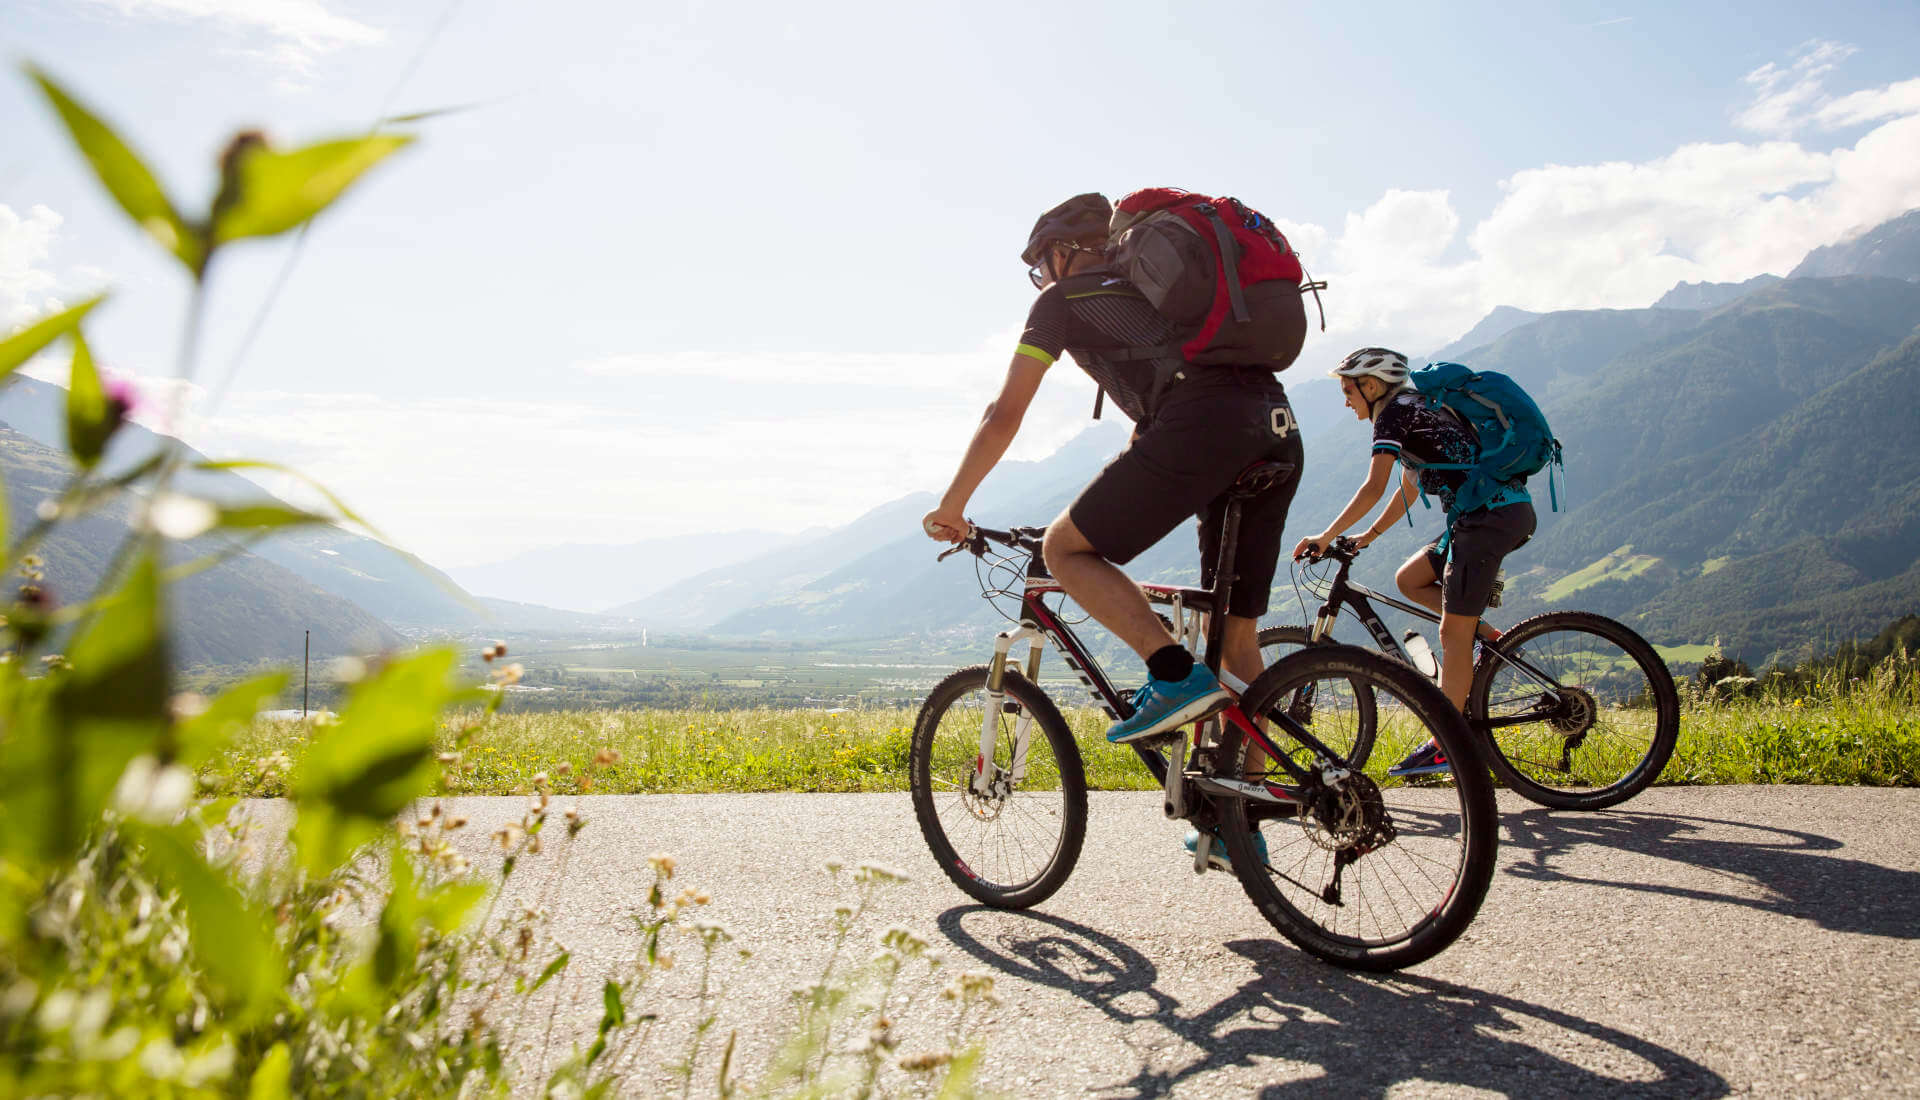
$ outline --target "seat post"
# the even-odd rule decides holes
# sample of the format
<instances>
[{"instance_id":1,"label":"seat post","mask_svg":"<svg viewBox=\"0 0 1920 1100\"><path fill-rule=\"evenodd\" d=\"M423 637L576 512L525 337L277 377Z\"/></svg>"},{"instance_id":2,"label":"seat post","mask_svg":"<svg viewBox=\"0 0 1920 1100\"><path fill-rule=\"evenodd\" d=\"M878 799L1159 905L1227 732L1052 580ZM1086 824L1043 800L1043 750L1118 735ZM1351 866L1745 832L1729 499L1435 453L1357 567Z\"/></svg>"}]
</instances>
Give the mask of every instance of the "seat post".
<instances>
[{"instance_id":1,"label":"seat post","mask_svg":"<svg viewBox=\"0 0 1920 1100\"><path fill-rule=\"evenodd\" d=\"M1230 493L1222 513L1218 559L1215 564L1212 588L1213 597L1207 625L1204 662L1217 675L1220 671L1225 624L1234 579L1235 555L1242 501L1238 493Z\"/></svg>"}]
</instances>

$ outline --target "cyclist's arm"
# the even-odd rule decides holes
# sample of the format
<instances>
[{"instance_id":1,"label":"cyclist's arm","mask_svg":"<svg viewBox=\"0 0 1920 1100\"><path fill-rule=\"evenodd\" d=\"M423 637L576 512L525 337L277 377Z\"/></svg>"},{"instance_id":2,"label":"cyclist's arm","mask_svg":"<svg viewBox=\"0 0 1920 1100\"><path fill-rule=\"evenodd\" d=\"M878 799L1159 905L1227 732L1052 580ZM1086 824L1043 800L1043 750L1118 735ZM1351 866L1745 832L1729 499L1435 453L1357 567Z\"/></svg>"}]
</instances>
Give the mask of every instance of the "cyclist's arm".
<instances>
[{"instance_id":1,"label":"cyclist's arm","mask_svg":"<svg viewBox=\"0 0 1920 1100\"><path fill-rule=\"evenodd\" d=\"M1014 439L1049 364L1044 360L1023 351L1014 355L999 394L987 407L953 478L940 503L923 521L931 536L956 541L966 534L965 507L974 491L1003 456Z\"/></svg>"},{"instance_id":2,"label":"cyclist's arm","mask_svg":"<svg viewBox=\"0 0 1920 1100\"><path fill-rule=\"evenodd\" d=\"M1324 547L1370 511L1383 495L1397 459L1391 454L1375 453L1372 458L1368 479L1356 492L1339 517L1320 534L1302 540L1295 549L1295 557L1301 556L1310 546L1316 549Z\"/></svg>"},{"instance_id":3,"label":"cyclist's arm","mask_svg":"<svg viewBox=\"0 0 1920 1100\"><path fill-rule=\"evenodd\" d=\"M1387 506L1368 528L1356 541L1363 547L1369 545L1389 529L1408 511L1413 500L1417 499L1420 493L1416 473L1410 468L1403 473L1399 490L1390 497ZM1376 460L1391 456L1375 455Z\"/></svg>"}]
</instances>

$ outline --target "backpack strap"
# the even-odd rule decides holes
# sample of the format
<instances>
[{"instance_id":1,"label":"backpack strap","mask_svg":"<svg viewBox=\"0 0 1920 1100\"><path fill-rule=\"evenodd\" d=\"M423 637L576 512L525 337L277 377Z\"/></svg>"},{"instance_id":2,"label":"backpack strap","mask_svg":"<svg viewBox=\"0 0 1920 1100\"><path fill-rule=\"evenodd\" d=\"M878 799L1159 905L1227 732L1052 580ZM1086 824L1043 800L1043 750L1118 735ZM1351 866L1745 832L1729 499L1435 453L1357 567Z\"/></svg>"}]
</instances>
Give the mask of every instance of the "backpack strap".
<instances>
[{"instance_id":1,"label":"backpack strap","mask_svg":"<svg viewBox=\"0 0 1920 1100\"><path fill-rule=\"evenodd\" d=\"M1100 420L1104 399L1104 388L1096 384L1096 400L1093 409L1092 420Z\"/></svg>"},{"instance_id":2,"label":"backpack strap","mask_svg":"<svg viewBox=\"0 0 1920 1100\"><path fill-rule=\"evenodd\" d=\"M1240 249L1229 228L1220 216L1216 207L1209 202L1195 205L1195 210L1205 216L1212 227L1223 265L1222 277L1225 281L1234 318L1237 322L1248 323L1251 318L1239 280L1238 268L1240 256Z\"/></svg>"}]
</instances>

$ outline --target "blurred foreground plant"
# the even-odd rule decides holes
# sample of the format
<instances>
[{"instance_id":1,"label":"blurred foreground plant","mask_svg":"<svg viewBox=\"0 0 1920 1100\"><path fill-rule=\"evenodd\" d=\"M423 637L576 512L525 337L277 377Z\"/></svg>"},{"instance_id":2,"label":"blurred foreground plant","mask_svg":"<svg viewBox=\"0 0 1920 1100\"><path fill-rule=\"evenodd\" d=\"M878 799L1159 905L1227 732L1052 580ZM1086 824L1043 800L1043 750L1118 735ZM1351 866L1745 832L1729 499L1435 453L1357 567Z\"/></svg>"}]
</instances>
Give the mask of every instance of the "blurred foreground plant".
<instances>
[{"instance_id":1,"label":"blurred foreground plant","mask_svg":"<svg viewBox=\"0 0 1920 1100\"><path fill-rule=\"evenodd\" d=\"M168 584L288 525L363 521L323 489L330 511L298 509L271 498L235 505L174 490L183 451L175 441L114 476L99 471L128 403L103 385L83 330L98 297L41 319L0 342L0 379L62 340L72 351L67 423L72 480L27 523L7 524L0 626L0 1091L10 1095L475 1096L538 1086L545 1094L609 1095L633 1074L657 1013L639 1011L648 980L672 967L671 945L690 936L701 957L693 1038L672 1071L685 1095L713 1044L716 969L732 933L686 916L706 895L665 896L674 865L662 856L638 921L645 949L600 985L604 1011L593 1042L541 1077L553 1019L528 1073L514 1059L530 1048L528 1003L569 967L572 956L541 933L548 916L537 895L505 915L495 910L520 861L545 850L552 786L538 775L527 813L492 836L502 853L498 881L479 881L459 843L465 822L422 804L459 760L434 744L449 709L482 704L457 741L488 721L503 695L456 682L453 651L435 648L372 662L335 720L309 726L311 742L290 782L291 829L267 840L232 800L199 801L194 777L285 685L283 673L255 677L209 700L174 695L165 617ZM113 130L43 73L30 74L99 180L140 229L182 263L194 287L178 363L181 380L193 378L204 295L217 258L236 242L300 228L410 138L381 133L278 151L256 132L238 134L221 154L218 191L202 214L187 214ZM759 1087L812 1094L883 1089L898 974L924 957L924 942L906 933L883 935L880 954L860 972L838 964L839 950L887 874L856 875L857 904L837 920L836 952L818 984L840 992L803 1006L793 1053ZM139 518L88 599L62 608L45 592L35 551L50 532L130 493ZM947 1095L970 1088L964 1010L948 1044L896 1072L909 1082L941 1069ZM231 541L213 556L168 567L168 546L212 532ZM730 1036L711 1081L723 1096L739 1089ZM563 809L566 837L548 886L561 876L584 819ZM884 975L867 1015L845 1007L873 974ZM852 1028L870 1039L856 1052L827 1049ZM222 462L202 469L265 468L266 462Z\"/></svg>"}]
</instances>

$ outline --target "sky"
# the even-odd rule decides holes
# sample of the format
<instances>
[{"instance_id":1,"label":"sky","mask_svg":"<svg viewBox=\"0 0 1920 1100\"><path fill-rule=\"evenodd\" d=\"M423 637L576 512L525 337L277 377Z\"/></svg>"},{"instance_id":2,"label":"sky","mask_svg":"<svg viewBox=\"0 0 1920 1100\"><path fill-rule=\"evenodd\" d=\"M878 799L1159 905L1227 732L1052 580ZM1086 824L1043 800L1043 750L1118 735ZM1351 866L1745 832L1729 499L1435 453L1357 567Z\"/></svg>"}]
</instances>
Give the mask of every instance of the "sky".
<instances>
[{"instance_id":1,"label":"sky","mask_svg":"<svg viewBox=\"0 0 1920 1100\"><path fill-rule=\"evenodd\" d=\"M214 455L291 463L336 490L390 538L442 567L493 562L535 547L747 529L791 531L841 523L907 492L942 489L1006 368L1033 293L1017 257L1036 214L1071 194L1168 185L1240 197L1280 223L1326 292L1327 320L1283 382L1311 386L1352 347L1384 343L1416 355L1451 341L1498 304L1533 310L1646 307L1678 281L1734 281L1791 268L1807 251L1920 205L1920 5L1905 3L1148 3L965 4L441 0L0 0L0 332L105 288L113 292L88 329L98 360L145 395L139 418ZM179 362L188 281L100 191L21 68L41 66L128 138L183 207L204 209L227 136L256 126L284 146L365 132L384 116L444 111L400 129L418 138L315 222L307 236L238 245L216 263L199 357ZM1093 385L1066 363L1052 371L1011 455L1042 457L1088 425ZM29 372L62 381L65 363L45 356Z\"/></svg>"}]
</instances>

